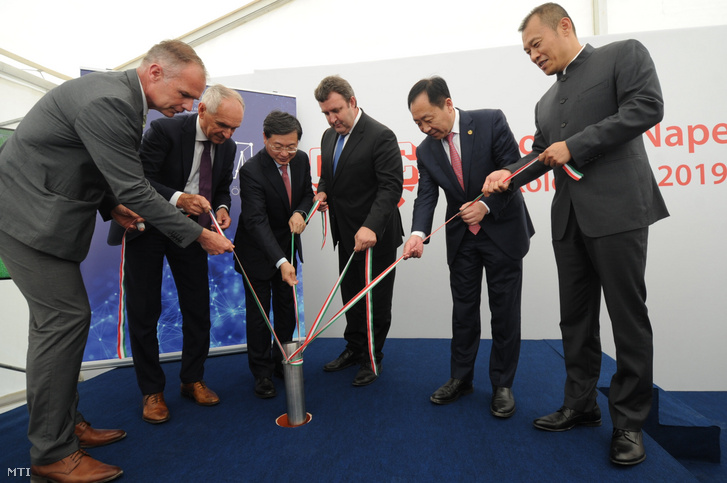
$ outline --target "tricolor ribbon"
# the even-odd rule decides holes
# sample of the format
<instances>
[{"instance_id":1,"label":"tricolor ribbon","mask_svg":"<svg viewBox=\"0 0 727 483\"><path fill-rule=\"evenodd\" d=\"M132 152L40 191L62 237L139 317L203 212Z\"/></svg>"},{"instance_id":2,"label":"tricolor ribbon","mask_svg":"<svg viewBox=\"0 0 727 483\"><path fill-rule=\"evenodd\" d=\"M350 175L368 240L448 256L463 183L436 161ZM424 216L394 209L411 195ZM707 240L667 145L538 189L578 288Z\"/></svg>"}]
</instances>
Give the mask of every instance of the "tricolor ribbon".
<instances>
[{"instance_id":1,"label":"tricolor ribbon","mask_svg":"<svg viewBox=\"0 0 727 483\"><path fill-rule=\"evenodd\" d=\"M378 368L375 359L374 331L373 324L373 309L372 292L368 291L366 294L366 310L367 332L368 352L374 374L378 376ZM370 285L372 280L372 248L369 248L366 253L365 260L366 285Z\"/></svg>"},{"instance_id":2,"label":"tricolor ribbon","mask_svg":"<svg viewBox=\"0 0 727 483\"><path fill-rule=\"evenodd\" d=\"M125 327L126 322L125 285L126 281L124 276L125 268L125 250L127 228L122 237L121 246L121 258L119 270L119 300L118 311L117 334L117 345L116 349L118 358L122 359L126 357L126 346L125 342L126 338Z\"/></svg>"},{"instance_id":3,"label":"tricolor ribbon","mask_svg":"<svg viewBox=\"0 0 727 483\"><path fill-rule=\"evenodd\" d=\"M245 271L243 266L233 249L233 255L239 266L242 272L244 280L247 284L253 296L255 302L263 318L275 341L284 357L289 360L282 345L277 336L266 312L263 308L261 303ZM222 236L224 236L223 232L216 219L214 212L210 209L210 217L217 232ZM302 365L302 360L298 363Z\"/></svg>"},{"instance_id":4,"label":"tricolor ribbon","mask_svg":"<svg viewBox=\"0 0 727 483\"><path fill-rule=\"evenodd\" d=\"M583 177L583 174L576 170L570 163L563 164L563 168L568 175L575 180L578 181ZM504 183L510 180L532 165L540 159L536 157L520 168L501 181Z\"/></svg>"}]
</instances>

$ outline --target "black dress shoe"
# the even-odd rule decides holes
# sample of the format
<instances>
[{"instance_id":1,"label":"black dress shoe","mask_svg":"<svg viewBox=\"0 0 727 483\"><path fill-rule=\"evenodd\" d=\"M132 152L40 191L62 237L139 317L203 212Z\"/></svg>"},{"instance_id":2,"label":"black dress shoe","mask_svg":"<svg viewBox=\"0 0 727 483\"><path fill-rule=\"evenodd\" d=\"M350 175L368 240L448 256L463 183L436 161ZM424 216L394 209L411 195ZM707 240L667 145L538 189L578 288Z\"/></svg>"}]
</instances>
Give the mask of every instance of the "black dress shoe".
<instances>
[{"instance_id":1,"label":"black dress shoe","mask_svg":"<svg viewBox=\"0 0 727 483\"><path fill-rule=\"evenodd\" d=\"M434 392L430 398L430 401L436 404L442 405L451 403L456 401L460 396L470 394L474 391L472 382L467 382L454 378L450 378L446 383Z\"/></svg>"},{"instance_id":2,"label":"black dress shoe","mask_svg":"<svg viewBox=\"0 0 727 483\"><path fill-rule=\"evenodd\" d=\"M569 430L577 425L592 426L601 426L601 412L599 407L595 405L593 410L589 412L579 412L564 406L554 413L537 419L533 421L534 426L539 429L556 432Z\"/></svg>"},{"instance_id":3,"label":"black dress shoe","mask_svg":"<svg viewBox=\"0 0 727 483\"><path fill-rule=\"evenodd\" d=\"M515 401L512 393L511 388L501 387L494 387L490 408L492 414L497 417L504 418L508 418L514 414L515 410Z\"/></svg>"},{"instance_id":4,"label":"black dress shoe","mask_svg":"<svg viewBox=\"0 0 727 483\"><path fill-rule=\"evenodd\" d=\"M615 464L622 465L634 465L643 462L646 457L642 433L641 431L633 431L618 429L614 429L611 442L610 453L610 461Z\"/></svg>"},{"instance_id":5,"label":"black dress shoe","mask_svg":"<svg viewBox=\"0 0 727 483\"><path fill-rule=\"evenodd\" d=\"M371 367L371 363L367 361L367 362L361 364L360 368L355 377L352 384L359 387L368 385L374 382L378 377L374 372ZM381 362L377 362L377 373L380 374L382 366L381 367Z\"/></svg>"},{"instance_id":6,"label":"black dress shoe","mask_svg":"<svg viewBox=\"0 0 727 483\"><path fill-rule=\"evenodd\" d=\"M271 379L267 377L260 378L256 378L254 391L256 396L263 399L271 398L277 395L274 385Z\"/></svg>"},{"instance_id":7,"label":"black dress shoe","mask_svg":"<svg viewBox=\"0 0 727 483\"><path fill-rule=\"evenodd\" d=\"M334 372L339 371L352 366L358 362L358 359L353 351L349 349L345 349L336 359L324 365L323 370L327 372Z\"/></svg>"}]
</instances>

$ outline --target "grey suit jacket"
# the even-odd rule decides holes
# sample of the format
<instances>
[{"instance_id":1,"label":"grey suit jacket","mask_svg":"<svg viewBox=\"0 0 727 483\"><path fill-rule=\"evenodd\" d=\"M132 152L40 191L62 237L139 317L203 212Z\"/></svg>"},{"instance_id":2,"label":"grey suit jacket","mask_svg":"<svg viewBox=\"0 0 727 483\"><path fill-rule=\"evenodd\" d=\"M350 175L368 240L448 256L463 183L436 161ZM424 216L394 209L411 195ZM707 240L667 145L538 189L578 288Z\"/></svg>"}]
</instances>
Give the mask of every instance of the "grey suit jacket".
<instances>
[{"instance_id":1,"label":"grey suit jacket","mask_svg":"<svg viewBox=\"0 0 727 483\"><path fill-rule=\"evenodd\" d=\"M87 255L94 228L97 209L107 219L112 208L120 202L148 220L179 245L186 246L198 237L202 228L181 214L153 189L145 179L138 153L143 121L143 102L141 86L135 69L123 72L93 73L68 81L45 95L30 111L7 142L0 149L0 229L27 245L40 251L73 261L82 261Z\"/></svg>"},{"instance_id":2,"label":"grey suit jacket","mask_svg":"<svg viewBox=\"0 0 727 483\"><path fill-rule=\"evenodd\" d=\"M561 168L554 170L556 189L552 204L552 235L555 240L562 239L572 205L580 227L586 236L599 237L645 227L668 215L645 150L642 134L663 119L663 99L654 64L646 48L635 39L612 43L596 49L588 45L566 69L566 74L557 73L557 80L537 104L535 114L536 130L532 153L506 169L515 171L555 142L565 141L572 155L571 163L584 175L580 181L573 180ZM549 169L541 163L537 163L513 179L512 187L517 188L542 175Z\"/></svg>"}]
</instances>

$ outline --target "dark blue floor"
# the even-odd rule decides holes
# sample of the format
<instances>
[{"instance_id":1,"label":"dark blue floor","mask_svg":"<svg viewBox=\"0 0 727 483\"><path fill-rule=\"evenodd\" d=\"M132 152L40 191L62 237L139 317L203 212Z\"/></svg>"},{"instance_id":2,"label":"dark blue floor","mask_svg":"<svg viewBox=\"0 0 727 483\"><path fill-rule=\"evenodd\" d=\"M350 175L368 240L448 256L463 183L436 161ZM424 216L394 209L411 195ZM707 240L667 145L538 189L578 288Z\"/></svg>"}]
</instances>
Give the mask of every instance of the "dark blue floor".
<instances>
[{"instance_id":1,"label":"dark blue floor","mask_svg":"<svg viewBox=\"0 0 727 483\"><path fill-rule=\"evenodd\" d=\"M322 365L339 354L344 342L338 339L317 339L304 354L306 409L313 417L311 422L299 428L280 428L274 420L287 411L282 381L276 380L279 396L265 401L253 397L253 380L244 354L209 358L205 378L223 401L216 407L200 407L178 395L178 362L164 364L168 382L165 395L172 414L170 422L154 426L141 421L141 401L132 368L118 368L79 385L82 412L95 427L123 427L129 436L117 444L91 450L93 457L122 467L125 473L120 481L200 482L359 481L409 482L414 481L555 481L644 482L727 481L723 465L677 461L646 433L647 461L632 468L615 467L607 460L611 429L606 397L600 394L598 401L604 413L603 427L579 428L563 433L540 432L532 427L532 419L557 409L562 402L563 362L552 341L524 341L514 391L519 409L511 419L501 420L489 415L490 390L486 363L491 341L482 341L475 379L475 392L448 406L435 406L428 400L430 394L449 378L449 340L390 339L386 344L381 378L369 387L352 387L355 367L336 373L323 373ZM28 467L27 413L24 407L0 415L0 468ZM725 393L680 393L673 396L705 412L704 416L725 428ZM613 361L603 362L605 371Z\"/></svg>"}]
</instances>

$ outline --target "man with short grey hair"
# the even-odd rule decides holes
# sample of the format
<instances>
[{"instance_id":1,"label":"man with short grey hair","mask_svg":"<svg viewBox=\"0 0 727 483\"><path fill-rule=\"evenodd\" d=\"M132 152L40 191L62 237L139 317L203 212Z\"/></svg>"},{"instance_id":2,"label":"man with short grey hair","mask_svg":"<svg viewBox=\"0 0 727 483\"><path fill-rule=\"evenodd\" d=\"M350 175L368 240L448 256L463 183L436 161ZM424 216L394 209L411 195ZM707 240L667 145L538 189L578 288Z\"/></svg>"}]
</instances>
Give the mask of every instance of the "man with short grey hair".
<instances>
[{"instance_id":1,"label":"man with short grey hair","mask_svg":"<svg viewBox=\"0 0 727 483\"><path fill-rule=\"evenodd\" d=\"M182 319L183 339L180 374L182 395L191 398L199 405L208 406L217 404L220 398L203 382L204 366L210 343L210 308L207 254L197 244L179 248L150 222L144 233L127 241L124 262L127 310L131 347L138 384L143 396L142 420L155 424L168 421L170 414L164 398L165 376L160 364L157 325L162 309L161 291L164 259L168 262L175 280ZM197 114L153 120L143 138L140 154L145 174L150 183L163 197L206 229L211 228L209 206L214 208L216 219L223 230L232 223L229 214L232 173L237 147L231 136L243 120L244 102L237 92L221 85L213 85L206 90L199 103Z\"/></svg>"}]
</instances>

